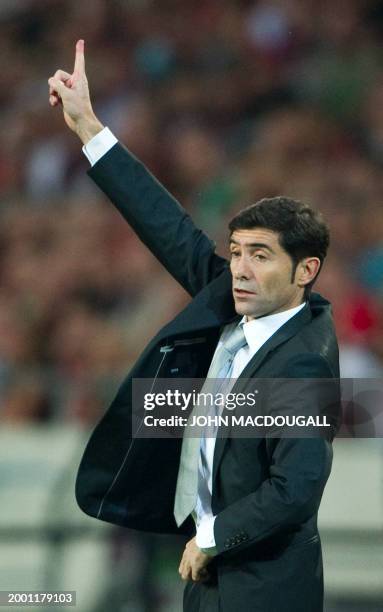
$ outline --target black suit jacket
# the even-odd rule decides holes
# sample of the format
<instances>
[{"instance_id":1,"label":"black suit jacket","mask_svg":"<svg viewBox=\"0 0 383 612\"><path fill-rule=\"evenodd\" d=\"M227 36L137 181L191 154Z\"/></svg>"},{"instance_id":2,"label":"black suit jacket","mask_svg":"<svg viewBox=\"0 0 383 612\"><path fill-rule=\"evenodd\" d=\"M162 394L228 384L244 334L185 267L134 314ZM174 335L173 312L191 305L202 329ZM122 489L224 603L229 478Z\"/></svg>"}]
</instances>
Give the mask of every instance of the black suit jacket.
<instances>
[{"instance_id":1,"label":"black suit jacket","mask_svg":"<svg viewBox=\"0 0 383 612\"><path fill-rule=\"evenodd\" d=\"M153 532L195 534L191 517L178 530L173 517L174 497L181 445L181 439L131 439L132 378L205 377L223 325L236 319L231 287L231 276L227 260L215 254L215 246L200 229L196 228L188 214L133 155L117 143L88 173L109 197L146 245L194 299L153 338L125 379L109 409L91 436L78 473L76 495L80 507L91 516L120 525ZM211 565L216 573L223 612L231 612L242 604L260 612L318 612L322 610L323 583L320 541L317 529L317 513L324 487L330 472L332 457L332 433L326 438L259 438L253 439L217 438L213 469L212 511L216 517L214 529L218 554ZM255 355L236 382L233 392L246 390L246 378L339 378L338 351L329 302L314 293L306 306L275 333ZM295 400L292 410L302 414L317 398L309 391ZM283 400L281 394L274 394L273 406ZM161 351L166 346L174 350Z\"/></svg>"}]
</instances>

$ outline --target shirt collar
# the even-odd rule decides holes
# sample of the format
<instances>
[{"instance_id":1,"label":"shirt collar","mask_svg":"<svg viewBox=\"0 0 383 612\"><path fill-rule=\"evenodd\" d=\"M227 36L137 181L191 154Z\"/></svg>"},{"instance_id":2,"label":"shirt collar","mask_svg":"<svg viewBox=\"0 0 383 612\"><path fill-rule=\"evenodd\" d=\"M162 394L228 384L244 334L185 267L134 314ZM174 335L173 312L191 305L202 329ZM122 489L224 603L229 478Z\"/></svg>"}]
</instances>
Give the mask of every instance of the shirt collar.
<instances>
[{"instance_id":1,"label":"shirt collar","mask_svg":"<svg viewBox=\"0 0 383 612\"><path fill-rule=\"evenodd\" d=\"M242 325L246 340L251 350L255 350L259 345L261 339L265 340L272 336L275 332L306 305L306 302L303 303L296 307L287 310L248 321L246 315L242 317L242 318L238 325Z\"/></svg>"}]
</instances>

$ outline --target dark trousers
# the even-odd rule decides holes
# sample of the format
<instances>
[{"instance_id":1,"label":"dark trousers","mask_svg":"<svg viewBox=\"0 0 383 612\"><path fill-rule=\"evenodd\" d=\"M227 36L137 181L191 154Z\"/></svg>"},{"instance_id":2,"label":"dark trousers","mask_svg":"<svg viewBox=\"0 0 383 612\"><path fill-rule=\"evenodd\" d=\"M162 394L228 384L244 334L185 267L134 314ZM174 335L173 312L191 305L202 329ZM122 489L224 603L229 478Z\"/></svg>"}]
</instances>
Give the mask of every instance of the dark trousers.
<instances>
[{"instance_id":1,"label":"dark trousers","mask_svg":"<svg viewBox=\"0 0 383 612\"><path fill-rule=\"evenodd\" d=\"M193 580L188 580L184 591L183 612L220 612L221 608L219 599L217 568L216 570L214 559L209 565L209 580L204 582L193 582Z\"/></svg>"},{"instance_id":2,"label":"dark trousers","mask_svg":"<svg viewBox=\"0 0 383 612\"><path fill-rule=\"evenodd\" d=\"M220 612L219 595L217 580L212 580L209 582L196 582L189 580L186 585L183 598L183 612Z\"/></svg>"}]
</instances>

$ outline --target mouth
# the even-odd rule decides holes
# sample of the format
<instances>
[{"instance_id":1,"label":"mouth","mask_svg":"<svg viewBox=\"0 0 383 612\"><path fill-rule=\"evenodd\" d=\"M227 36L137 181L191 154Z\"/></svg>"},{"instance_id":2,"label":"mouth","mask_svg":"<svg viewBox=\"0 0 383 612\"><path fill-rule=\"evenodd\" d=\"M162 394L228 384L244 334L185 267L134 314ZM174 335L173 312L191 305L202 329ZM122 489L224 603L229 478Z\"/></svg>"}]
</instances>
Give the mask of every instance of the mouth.
<instances>
[{"instance_id":1,"label":"mouth","mask_svg":"<svg viewBox=\"0 0 383 612\"><path fill-rule=\"evenodd\" d=\"M240 297L245 297L249 296L256 295L255 292L247 291L248 290L234 288L234 290L233 291L235 296Z\"/></svg>"}]
</instances>

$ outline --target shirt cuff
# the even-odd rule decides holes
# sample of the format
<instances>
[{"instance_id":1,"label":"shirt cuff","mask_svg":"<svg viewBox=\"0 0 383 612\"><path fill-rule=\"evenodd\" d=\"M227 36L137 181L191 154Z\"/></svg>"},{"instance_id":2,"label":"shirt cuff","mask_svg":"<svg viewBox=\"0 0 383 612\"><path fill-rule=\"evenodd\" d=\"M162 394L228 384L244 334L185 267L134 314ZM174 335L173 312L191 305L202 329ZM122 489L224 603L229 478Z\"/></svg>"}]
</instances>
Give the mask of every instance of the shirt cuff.
<instances>
[{"instance_id":1,"label":"shirt cuff","mask_svg":"<svg viewBox=\"0 0 383 612\"><path fill-rule=\"evenodd\" d=\"M197 527L196 538L196 543L199 548L206 554L210 556L215 556L218 552L215 545L214 528L214 522L216 517L210 516L203 519Z\"/></svg>"},{"instance_id":2,"label":"shirt cuff","mask_svg":"<svg viewBox=\"0 0 383 612\"><path fill-rule=\"evenodd\" d=\"M83 152L90 162L91 166L94 166L98 160L110 150L118 141L108 127L105 127L85 145L81 148Z\"/></svg>"}]
</instances>

